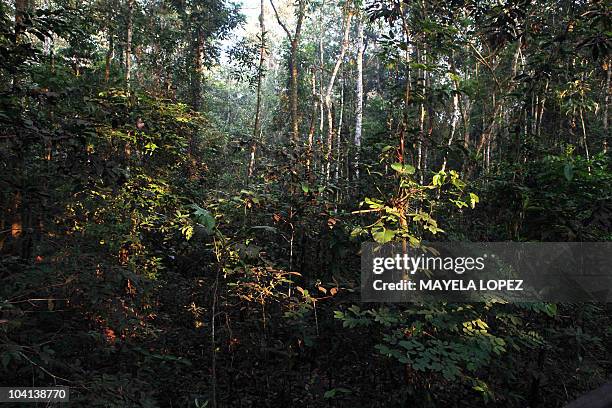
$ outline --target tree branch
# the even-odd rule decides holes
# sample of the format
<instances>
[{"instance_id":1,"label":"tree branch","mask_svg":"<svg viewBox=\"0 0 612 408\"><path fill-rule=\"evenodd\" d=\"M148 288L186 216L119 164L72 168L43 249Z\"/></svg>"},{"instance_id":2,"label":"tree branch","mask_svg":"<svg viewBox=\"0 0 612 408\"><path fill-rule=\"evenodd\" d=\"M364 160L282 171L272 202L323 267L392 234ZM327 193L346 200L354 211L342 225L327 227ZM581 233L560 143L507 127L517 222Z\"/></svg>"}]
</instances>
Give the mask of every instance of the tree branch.
<instances>
[{"instance_id":1,"label":"tree branch","mask_svg":"<svg viewBox=\"0 0 612 408\"><path fill-rule=\"evenodd\" d=\"M294 42L291 34L286 25L282 22L275 6L273 0L270 0L270 3L273 9L276 19L278 23L283 29L286 33L288 37L290 42Z\"/></svg>"}]
</instances>

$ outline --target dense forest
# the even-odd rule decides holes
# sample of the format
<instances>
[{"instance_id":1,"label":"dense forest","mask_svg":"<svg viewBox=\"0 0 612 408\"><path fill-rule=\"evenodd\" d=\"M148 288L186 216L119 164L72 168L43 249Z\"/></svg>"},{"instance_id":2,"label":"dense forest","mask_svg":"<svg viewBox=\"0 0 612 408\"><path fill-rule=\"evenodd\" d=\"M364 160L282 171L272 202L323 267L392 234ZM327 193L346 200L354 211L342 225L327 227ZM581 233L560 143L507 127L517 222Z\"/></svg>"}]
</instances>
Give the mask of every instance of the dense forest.
<instances>
[{"instance_id":1,"label":"dense forest","mask_svg":"<svg viewBox=\"0 0 612 408\"><path fill-rule=\"evenodd\" d=\"M70 406L89 407L374 407L561 407L612 378L612 307L601 303L362 303L360 296L360 247L363 242L471 241L476 242L612 242L612 134L611 130L612 4L604 0L247 0L0 0L0 386L70 386Z\"/></svg>"}]
</instances>

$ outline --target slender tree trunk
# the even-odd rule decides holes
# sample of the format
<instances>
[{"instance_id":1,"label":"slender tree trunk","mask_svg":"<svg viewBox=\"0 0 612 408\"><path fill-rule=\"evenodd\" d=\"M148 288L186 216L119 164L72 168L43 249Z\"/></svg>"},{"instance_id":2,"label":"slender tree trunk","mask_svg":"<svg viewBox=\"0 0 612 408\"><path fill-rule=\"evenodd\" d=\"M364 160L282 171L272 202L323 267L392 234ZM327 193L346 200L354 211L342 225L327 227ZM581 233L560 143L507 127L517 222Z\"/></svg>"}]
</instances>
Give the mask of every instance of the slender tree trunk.
<instances>
[{"instance_id":1,"label":"slender tree trunk","mask_svg":"<svg viewBox=\"0 0 612 408\"><path fill-rule=\"evenodd\" d=\"M426 111L425 106L425 97L427 89L427 69L421 68L419 78L421 78L421 90L422 94L421 96L422 100L420 105L419 124L419 130L417 142L417 167L420 182L423 183L424 176L423 171L423 142L425 131L424 131ZM422 53L417 46L417 60L420 64L425 65L427 64L427 58L426 49L424 48Z\"/></svg>"},{"instance_id":2,"label":"slender tree trunk","mask_svg":"<svg viewBox=\"0 0 612 408\"><path fill-rule=\"evenodd\" d=\"M143 50L141 45L138 45L134 50L135 60L138 66L139 65L140 65L142 60ZM136 75L137 83L140 88L144 88L143 70L137 69L136 70Z\"/></svg>"},{"instance_id":3,"label":"slender tree trunk","mask_svg":"<svg viewBox=\"0 0 612 408\"><path fill-rule=\"evenodd\" d=\"M202 29L199 26L196 31L196 39L194 64L195 68L193 86L193 105L196 110L199 110L201 107L202 79L204 74L204 34Z\"/></svg>"},{"instance_id":4,"label":"slender tree trunk","mask_svg":"<svg viewBox=\"0 0 612 408\"><path fill-rule=\"evenodd\" d=\"M317 117L318 105L318 99L316 91L316 69L313 65L312 71L311 82L312 104L312 111L310 124L309 128L307 144L308 144L307 151L307 158L306 163L307 177L311 182L312 174L311 167L313 159L314 140L315 128L315 122Z\"/></svg>"},{"instance_id":5,"label":"slender tree trunk","mask_svg":"<svg viewBox=\"0 0 612 408\"><path fill-rule=\"evenodd\" d=\"M109 44L105 59L105 82L108 83L110 79L111 63L113 55L114 47L114 37L112 33L109 28L108 38Z\"/></svg>"},{"instance_id":6,"label":"slender tree trunk","mask_svg":"<svg viewBox=\"0 0 612 408\"><path fill-rule=\"evenodd\" d=\"M356 179L359 179L359 165L362 133L363 111L363 67L364 45L363 37L364 33L363 20L359 18L357 29L357 51L356 64L357 68L356 85L356 96L355 119L355 128L354 143L355 147L354 170Z\"/></svg>"},{"instance_id":7,"label":"slender tree trunk","mask_svg":"<svg viewBox=\"0 0 612 408\"><path fill-rule=\"evenodd\" d=\"M134 0L127 0L128 15L127 22L126 48L126 70L125 75L128 94L131 90L131 61L132 47L133 25L133 18Z\"/></svg>"},{"instance_id":8,"label":"slender tree trunk","mask_svg":"<svg viewBox=\"0 0 612 408\"><path fill-rule=\"evenodd\" d=\"M264 0L260 0L260 14L259 18L260 28L260 50L258 70L257 89L255 117L253 136L250 152L250 159L248 171L248 176L250 179L253 175L256 162L256 154L257 146L261 131L260 115L261 105L262 80L263 78L263 68L265 53L265 22Z\"/></svg>"},{"instance_id":9,"label":"slender tree trunk","mask_svg":"<svg viewBox=\"0 0 612 408\"><path fill-rule=\"evenodd\" d=\"M609 132L609 114L610 96L612 92L611 86L612 68L612 58L608 58L607 67L607 76L605 89L605 93L603 115L603 124L604 136L603 149L604 153L608 153L610 135Z\"/></svg>"},{"instance_id":10,"label":"slender tree trunk","mask_svg":"<svg viewBox=\"0 0 612 408\"><path fill-rule=\"evenodd\" d=\"M197 111L201 110L202 98L201 100L202 90L202 80L204 72L204 33L201 27L198 26L196 30L196 40L194 52L194 77L192 85L192 102L193 108ZM199 176L199 171L198 169L200 160L196 152L197 143L195 137L192 136L189 140L187 149L188 163L188 178L195 181ZM226 123L229 123L231 113L228 107ZM229 94L227 104L229 107ZM228 93L230 88L228 87Z\"/></svg>"},{"instance_id":11,"label":"slender tree trunk","mask_svg":"<svg viewBox=\"0 0 612 408\"><path fill-rule=\"evenodd\" d=\"M460 106L462 111L463 127L464 127L463 142L464 147L466 150L469 148L471 139L471 116L472 102L468 95L462 95L461 99L463 103ZM469 70L466 73L466 80L470 79ZM478 69L478 63L476 63L476 73Z\"/></svg>"},{"instance_id":12,"label":"slender tree trunk","mask_svg":"<svg viewBox=\"0 0 612 408\"><path fill-rule=\"evenodd\" d=\"M547 96L549 85L549 80L547 79L545 86L544 93L541 99L540 107L538 117L538 122L536 128L536 135L539 140L541 133L541 129L543 118L544 112Z\"/></svg>"},{"instance_id":13,"label":"slender tree trunk","mask_svg":"<svg viewBox=\"0 0 612 408\"><path fill-rule=\"evenodd\" d=\"M327 134L326 161L325 165L326 171L326 181L329 181L330 177L331 165L333 146L332 148L334 131L332 110L331 97L329 101L326 97L325 103L327 114L328 131Z\"/></svg>"},{"instance_id":14,"label":"slender tree trunk","mask_svg":"<svg viewBox=\"0 0 612 408\"><path fill-rule=\"evenodd\" d=\"M293 36L279 16L273 0L269 0L278 23L284 30L290 42L290 59L289 63L290 85L290 97L291 129L291 138L293 143L297 145L299 142L299 125L298 102L298 85L299 73L297 55L301 34L302 27L305 14L306 0L298 0L298 6L296 26Z\"/></svg>"},{"instance_id":15,"label":"slender tree trunk","mask_svg":"<svg viewBox=\"0 0 612 408\"><path fill-rule=\"evenodd\" d=\"M324 104L324 59L323 36L324 32L320 26L319 35L319 70L320 74L319 83L319 148L319 156L321 163L321 169L323 165L324 149L323 151L324 141ZM323 18L321 14L320 19L321 21Z\"/></svg>"},{"instance_id":16,"label":"slender tree trunk","mask_svg":"<svg viewBox=\"0 0 612 408\"><path fill-rule=\"evenodd\" d=\"M409 114L409 109L412 89L411 80L412 77L410 65L411 61L411 39L410 30L406 16L405 3L401 2L400 7L402 27L405 42L407 46L404 51L405 69L404 73L405 77L404 97L402 119L399 123L399 138L398 161L403 164L405 159L405 144L406 134L408 130ZM403 245L405 250L405 240L403 240ZM399 64L397 75L399 78Z\"/></svg>"},{"instance_id":17,"label":"slender tree trunk","mask_svg":"<svg viewBox=\"0 0 612 408\"><path fill-rule=\"evenodd\" d=\"M454 138L460 114L459 107L459 94L457 90L457 84L455 80L455 93L453 96L453 110L451 122L451 126L449 138L447 144L447 148L445 152L444 157L442 168L442 172L446 170L448 155L449 150L452 145Z\"/></svg>"},{"instance_id":18,"label":"slender tree trunk","mask_svg":"<svg viewBox=\"0 0 612 408\"><path fill-rule=\"evenodd\" d=\"M291 42L290 70L291 82L290 106L291 116L291 137L296 146L299 141L299 128L298 105L298 75L297 56L298 44L295 40Z\"/></svg>"},{"instance_id":19,"label":"slender tree trunk","mask_svg":"<svg viewBox=\"0 0 612 408\"><path fill-rule=\"evenodd\" d=\"M327 111L328 124L327 145L327 164L326 175L328 181L330 176L333 148L334 129L332 111L332 95L334 83L344 58L345 53L348 46L349 39L350 25L352 17L352 11L347 9L344 24L344 28L343 39L341 44L341 48L330 77L326 91L325 98L325 104Z\"/></svg>"},{"instance_id":20,"label":"slender tree trunk","mask_svg":"<svg viewBox=\"0 0 612 408\"><path fill-rule=\"evenodd\" d=\"M158 62L157 67L155 74L154 83L155 90L158 94L163 95L162 83L163 71L163 64ZM159 41L155 41L154 46L154 50L157 60L161 61L162 55L161 49L161 45Z\"/></svg>"},{"instance_id":21,"label":"slender tree trunk","mask_svg":"<svg viewBox=\"0 0 612 408\"><path fill-rule=\"evenodd\" d=\"M341 164L341 149L343 117L344 107L344 79L342 79L340 100L339 115L337 130L336 141L336 164L334 178L335 183L338 184L339 176L339 172Z\"/></svg>"},{"instance_id":22,"label":"slender tree trunk","mask_svg":"<svg viewBox=\"0 0 612 408\"><path fill-rule=\"evenodd\" d=\"M302 25L305 13L306 0L299 0L298 9L298 19L296 25L295 34L291 44L292 48L291 63L291 101L292 123L292 136L293 142L297 144L300 138L299 131L298 97L298 82L299 76L297 56L301 33Z\"/></svg>"},{"instance_id":23,"label":"slender tree trunk","mask_svg":"<svg viewBox=\"0 0 612 408\"><path fill-rule=\"evenodd\" d=\"M581 123L581 125L583 136L582 140L585 151L585 155L587 160L590 160L590 155L587 140L587 132L585 123L584 118L583 109L581 108L580 107L579 112ZM589 167L589 172L590 170L590 165Z\"/></svg>"},{"instance_id":24,"label":"slender tree trunk","mask_svg":"<svg viewBox=\"0 0 612 408\"><path fill-rule=\"evenodd\" d=\"M15 44L20 44L22 41L22 37L25 32L24 19L29 7L29 3L28 0L15 0L15 9L14 28ZM22 80L21 72L20 71L20 67L16 67L12 78L13 82L12 85L14 90L19 87Z\"/></svg>"},{"instance_id":25,"label":"slender tree trunk","mask_svg":"<svg viewBox=\"0 0 612 408\"><path fill-rule=\"evenodd\" d=\"M7 253L15 255L21 255L23 246L23 233L24 229L23 222L24 209L23 207L22 184L25 176L24 167L24 158L23 156L14 163L13 171L15 180L20 182L15 187L6 212L10 217L10 221L11 225L9 243ZM21 44L23 36L25 32L24 19L29 7L29 2L26 0L15 0L14 38L16 46ZM13 91L16 92L23 81L23 77L20 70L21 66L16 66L12 79L12 83ZM19 130L16 135L19 136ZM4 245L3 241L0 247Z\"/></svg>"},{"instance_id":26,"label":"slender tree trunk","mask_svg":"<svg viewBox=\"0 0 612 408\"><path fill-rule=\"evenodd\" d=\"M581 123L582 133L582 141L584 146L585 152L585 154L587 161L590 160L590 154L588 146L587 136L587 132L584 118L584 114L582 106L584 106L584 96L582 96L582 103L579 109L579 114ZM583 72L582 76L582 80L584 83L585 79L585 75ZM588 169L589 173L591 172L591 168L589 164Z\"/></svg>"}]
</instances>

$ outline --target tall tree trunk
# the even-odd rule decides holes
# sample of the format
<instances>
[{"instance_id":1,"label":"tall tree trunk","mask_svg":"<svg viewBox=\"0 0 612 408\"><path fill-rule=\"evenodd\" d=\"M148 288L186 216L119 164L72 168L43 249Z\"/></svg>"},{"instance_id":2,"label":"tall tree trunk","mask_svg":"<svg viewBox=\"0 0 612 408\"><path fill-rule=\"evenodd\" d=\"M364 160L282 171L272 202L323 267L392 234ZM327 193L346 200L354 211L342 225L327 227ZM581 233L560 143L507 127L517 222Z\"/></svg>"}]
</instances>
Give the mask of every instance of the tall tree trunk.
<instances>
[{"instance_id":1,"label":"tall tree trunk","mask_svg":"<svg viewBox=\"0 0 612 408\"><path fill-rule=\"evenodd\" d=\"M461 95L460 99L463 102L460 106L462 113L464 132L463 138L464 142L463 144L466 151L469 148L471 140L471 118L472 102L467 95ZM466 70L466 75L465 79L466 81L470 79L470 70ZM476 76L478 72L478 61L475 67ZM464 167L467 162L467 160L464 160Z\"/></svg>"},{"instance_id":2,"label":"tall tree trunk","mask_svg":"<svg viewBox=\"0 0 612 408\"><path fill-rule=\"evenodd\" d=\"M125 75L128 94L131 90L131 59L132 47L133 25L133 18L134 0L127 0L127 6L128 10L127 23L126 48L126 70Z\"/></svg>"},{"instance_id":3,"label":"tall tree trunk","mask_svg":"<svg viewBox=\"0 0 612 408\"><path fill-rule=\"evenodd\" d=\"M442 167L442 171L446 170L447 161L448 157L448 153L453 142L460 114L459 105L459 94L457 81L454 81L455 87L455 92L453 96L453 110L451 122L451 126L450 133L445 152Z\"/></svg>"},{"instance_id":4,"label":"tall tree trunk","mask_svg":"<svg viewBox=\"0 0 612 408\"><path fill-rule=\"evenodd\" d=\"M22 155L16 162L12 170L14 174L13 177L16 181L10 202L5 210L5 214L9 215L11 227L6 252L13 255L21 255L23 246L23 235L24 229L23 222L24 210L22 193L24 190L22 186L25 174L24 158ZM26 0L15 0L14 39L16 45L21 44L23 36L25 32L24 20L29 8L29 2ZM21 66L14 66L15 70L12 79L13 92L17 92L23 80L21 70ZM4 241L0 245L0 250L4 245ZM16 135L19 136L19 130Z\"/></svg>"},{"instance_id":5,"label":"tall tree trunk","mask_svg":"<svg viewBox=\"0 0 612 408\"><path fill-rule=\"evenodd\" d=\"M313 158L314 141L315 127L315 122L317 117L318 107L318 98L316 90L316 69L313 65L312 69L311 80L312 106L312 111L311 118L308 135L307 146L307 155L306 164L307 176L310 182L312 179L312 173L311 169Z\"/></svg>"},{"instance_id":6,"label":"tall tree trunk","mask_svg":"<svg viewBox=\"0 0 612 408\"><path fill-rule=\"evenodd\" d=\"M339 176L339 172L341 164L341 155L342 127L343 123L344 103L344 85L345 81L342 78L341 83L341 92L340 99L339 116L337 129L336 142L336 162L334 178L336 185L338 184ZM343 77L344 79L344 69L343 71Z\"/></svg>"},{"instance_id":7,"label":"tall tree trunk","mask_svg":"<svg viewBox=\"0 0 612 408\"><path fill-rule=\"evenodd\" d=\"M15 0L15 11L14 28L15 44L20 44L23 36L25 32L24 19L29 7L29 0ZM13 83L12 85L14 89L18 88L22 80L20 69L22 67L14 67L15 69L13 76Z\"/></svg>"},{"instance_id":8,"label":"tall tree trunk","mask_svg":"<svg viewBox=\"0 0 612 408\"><path fill-rule=\"evenodd\" d=\"M363 67L364 45L363 36L364 38L364 30L362 18L359 18L357 29L357 50L356 65L357 69L356 82L356 96L355 119L355 128L354 143L355 147L354 168L356 179L359 179L359 165L361 145L363 114Z\"/></svg>"},{"instance_id":9,"label":"tall tree trunk","mask_svg":"<svg viewBox=\"0 0 612 408\"><path fill-rule=\"evenodd\" d=\"M321 23L324 16L320 15L319 20L320 27L319 28L319 70L320 74L319 83L319 149L319 155L321 162L321 169L323 165L324 149L323 151L324 141L324 122L325 124L324 113L324 59L323 36L324 32ZM323 0L321 7L322 8L325 2Z\"/></svg>"},{"instance_id":10,"label":"tall tree trunk","mask_svg":"<svg viewBox=\"0 0 612 408\"><path fill-rule=\"evenodd\" d=\"M260 0L260 14L259 18L260 28L260 51L258 68L257 89L255 117L253 136L250 152L250 159L248 171L248 176L250 179L253 175L256 162L256 154L257 146L261 131L260 115L261 107L261 97L263 73L263 68L265 53L265 23L264 19L265 15L264 6L264 0Z\"/></svg>"},{"instance_id":11,"label":"tall tree trunk","mask_svg":"<svg viewBox=\"0 0 612 408\"><path fill-rule=\"evenodd\" d=\"M421 78L421 90L422 94L421 96L422 100L420 105L419 124L419 130L417 142L417 171L418 169L420 183L422 184L424 179L423 158L423 141L425 133L425 116L426 118L425 100L427 89L427 77L428 73L426 68L421 68L419 78ZM422 44L424 48L421 54L417 45L417 59L424 67L427 63L426 44Z\"/></svg>"},{"instance_id":12,"label":"tall tree trunk","mask_svg":"<svg viewBox=\"0 0 612 408\"><path fill-rule=\"evenodd\" d=\"M290 59L289 63L290 85L290 95L289 99L290 103L291 123L291 138L293 143L297 145L300 139L299 134L298 94L298 85L299 73L297 55L305 12L306 0L298 0L298 5L297 18L295 30L293 35L282 21L279 16L273 0L269 0L278 23L285 32L290 42Z\"/></svg>"},{"instance_id":13,"label":"tall tree trunk","mask_svg":"<svg viewBox=\"0 0 612 408\"><path fill-rule=\"evenodd\" d=\"M603 149L604 153L608 153L610 135L609 132L609 114L610 96L612 92L611 86L612 68L612 58L608 58L607 65L607 76L605 90L604 106L603 115L603 124L604 136Z\"/></svg>"},{"instance_id":14,"label":"tall tree trunk","mask_svg":"<svg viewBox=\"0 0 612 408\"><path fill-rule=\"evenodd\" d=\"M343 61L346 50L348 46L349 39L350 25L352 17L352 12L347 5L346 17L344 23L344 28L343 39L341 44L341 48L330 77L326 91L325 98L325 104L327 111L328 124L327 145L327 162L326 175L328 181L330 176L333 151L333 142L334 130L332 110L332 95L334 83L341 65Z\"/></svg>"},{"instance_id":15,"label":"tall tree trunk","mask_svg":"<svg viewBox=\"0 0 612 408\"><path fill-rule=\"evenodd\" d=\"M587 132L584 117L582 106L579 110L579 116L580 116L582 132L583 136L582 141L585 151L585 155L587 160L590 160L590 155L588 145L587 136ZM589 168L589 173L590 171L590 165Z\"/></svg>"},{"instance_id":16,"label":"tall tree trunk","mask_svg":"<svg viewBox=\"0 0 612 408\"><path fill-rule=\"evenodd\" d=\"M542 126L544 112L547 96L549 85L549 81L547 78L546 82L543 95L542 95L539 112L538 115L538 122L536 126L536 135L539 140L541 133L541 124Z\"/></svg>"},{"instance_id":17,"label":"tall tree trunk","mask_svg":"<svg viewBox=\"0 0 612 408\"><path fill-rule=\"evenodd\" d=\"M399 138L398 161L403 164L405 156L405 137L408 129L409 113L409 108L411 96L411 72L410 68L411 58L411 46L410 48L411 41L410 30L406 16L405 4L402 2L400 5L400 12L402 25L402 29L404 36L404 40L407 46L404 51L405 67L405 78L404 101L402 119L399 123ZM405 248L405 240L402 241ZM398 67L398 77L399 75L399 65Z\"/></svg>"},{"instance_id":18,"label":"tall tree trunk","mask_svg":"<svg viewBox=\"0 0 612 408\"><path fill-rule=\"evenodd\" d=\"M298 105L298 75L297 56L298 42L294 40L291 43L290 68L290 78L291 78L290 95L291 128L291 137L296 146L299 141L299 128Z\"/></svg>"},{"instance_id":19,"label":"tall tree trunk","mask_svg":"<svg viewBox=\"0 0 612 408\"><path fill-rule=\"evenodd\" d=\"M25 28L23 22L25 15L29 6L29 0L15 0L15 42L19 42L21 36L25 32Z\"/></svg>"},{"instance_id":20,"label":"tall tree trunk","mask_svg":"<svg viewBox=\"0 0 612 408\"><path fill-rule=\"evenodd\" d=\"M196 31L196 42L194 52L194 78L192 86L193 98L193 105L194 109L199 110L201 107L202 81L204 73L204 34L201 27L198 27Z\"/></svg>"},{"instance_id":21,"label":"tall tree trunk","mask_svg":"<svg viewBox=\"0 0 612 408\"><path fill-rule=\"evenodd\" d=\"M109 44L106 55L105 60L105 82L108 83L110 79L111 63L113 55L114 47L114 37L112 33L109 28L108 38Z\"/></svg>"}]
</instances>

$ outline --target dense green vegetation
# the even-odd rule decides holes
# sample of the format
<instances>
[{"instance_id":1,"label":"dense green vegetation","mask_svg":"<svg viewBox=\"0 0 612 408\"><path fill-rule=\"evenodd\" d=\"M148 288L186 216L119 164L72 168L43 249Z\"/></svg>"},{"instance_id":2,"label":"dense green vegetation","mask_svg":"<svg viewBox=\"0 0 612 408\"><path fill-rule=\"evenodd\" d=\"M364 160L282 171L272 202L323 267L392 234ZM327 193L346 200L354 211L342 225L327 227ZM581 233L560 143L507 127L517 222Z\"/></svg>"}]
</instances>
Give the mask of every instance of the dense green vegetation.
<instances>
[{"instance_id":1,"label":"dense green vegetation","mask_svg":"<svg viewBox=\"0 0 612 408\"><path fill-rule=\"evenodd\" d=\"M612 179L610 141L612 10L608 1L537 0L376 1L346 0L245 1L243 7L223 0L0 0L0 386L70 385L72 407L282 407L291 405L340 407L559 407L608 380L612 370L612 317L606 304L363 304L359 294L360 244L365 241L612 241Z\"/></svg>"}]
</instances>

